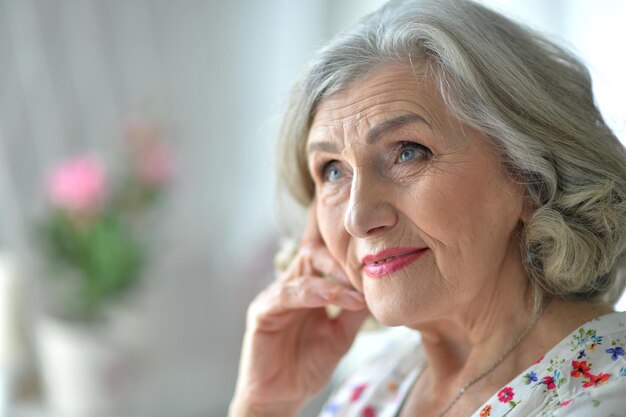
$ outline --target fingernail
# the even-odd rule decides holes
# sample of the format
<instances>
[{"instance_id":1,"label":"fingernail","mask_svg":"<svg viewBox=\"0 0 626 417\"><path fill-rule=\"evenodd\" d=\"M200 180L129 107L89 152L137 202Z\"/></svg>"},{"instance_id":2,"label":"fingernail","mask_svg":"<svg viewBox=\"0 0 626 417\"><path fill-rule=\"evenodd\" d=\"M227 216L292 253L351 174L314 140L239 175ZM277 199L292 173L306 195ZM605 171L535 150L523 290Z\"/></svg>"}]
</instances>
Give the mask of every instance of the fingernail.
<instances>
[{"instance_id":1,"label":"fingernail","mask_svg":"<svg viewBox=\"0 0 626 417\"><path fill-rule=\"evenodd\" d=\"M348 294L352 299L360 303L362 303L365 301L363 295L360 293L355 291L352 291L348 292Z\"/></svg>"},{"instance_id":2,"label":"fingernail","mask_svg":"<svg viewBox=\"0 0 626 417\"><path fill-rule=\"evenodd\" d=\"M331 296L331 294L329 290L325 289L320 289L319 291L318 289L318 294L322 299L326 300L330 300Z\"/></svg>"},{"instance_id":3,"label":"fingernail","mask_svg":"<svg viewBox=\"0 0 626 417\"><path fill-rule=\"evenodd\" d=\"M342 274L338 275L338 280L344 284L350 285L350 282L348 278L345 274Z\"/></svg>"}]
</instances>

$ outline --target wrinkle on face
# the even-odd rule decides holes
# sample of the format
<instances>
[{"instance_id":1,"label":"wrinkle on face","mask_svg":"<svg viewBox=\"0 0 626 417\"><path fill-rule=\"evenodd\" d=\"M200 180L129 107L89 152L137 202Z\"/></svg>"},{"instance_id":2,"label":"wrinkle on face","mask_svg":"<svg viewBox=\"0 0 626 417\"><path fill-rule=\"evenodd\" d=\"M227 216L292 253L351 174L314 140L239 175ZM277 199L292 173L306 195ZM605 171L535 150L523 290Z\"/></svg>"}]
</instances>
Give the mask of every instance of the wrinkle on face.
<instances>
[{"instance_id":1,"label":"wrinkle on face","mask_svg":"<svg viewBox=\"0 0 626 417\"><path fill-rule=\"evenodd\" d=\"M347 273L352 285L363 293L373 313L388 324L409 324L450 314L448 310L466 305L479 298L482 290L485 294L498 293L498 276L515 258L507 249L513 242L514 229L519 220L523 188L506 179L498 154L490 143L474 130L461 124L445 107L430 76L415 77L415 71L407 65L392 64L356 80L351 86L324 99L320 102L310 130L308 145L313 149L308 158L316 188L318 219L322 236L330 251ZM429 247L424 256L410 266L376 281L363 276L360 257L391 247ZM430 149L431 155L401 163L397 162L396 146L405 142L417 143ZM368 144L368 135L379 125L407 114L415 114L419 118L382 134L378 140ZM346 176L334 183L321 181L315 167L333 159Z\"/></svg>"}]
</instances>

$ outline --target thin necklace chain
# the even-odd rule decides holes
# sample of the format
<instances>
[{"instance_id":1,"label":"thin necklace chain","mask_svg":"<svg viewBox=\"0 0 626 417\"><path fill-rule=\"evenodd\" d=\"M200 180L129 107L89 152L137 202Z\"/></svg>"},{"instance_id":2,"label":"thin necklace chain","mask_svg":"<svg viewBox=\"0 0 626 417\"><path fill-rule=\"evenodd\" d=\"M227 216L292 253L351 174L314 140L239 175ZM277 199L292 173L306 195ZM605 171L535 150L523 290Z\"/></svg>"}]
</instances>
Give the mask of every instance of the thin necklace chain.
<instances>
[{"instance_id":1,"label":"thin necklace chain","mask_svg":"<svg viewBox=\"0 0 626 417\"><path fill-rule=\"evenodd\" d=\"M541 316L545 306L545 304L537 313L533 319L522 333L520 333L513 343L490 367L461 387L456 395L436 417L443 417L452 407L465 393L469 388L492 372L497 367L504 361L507 357L523 340L530 331L535 325Z\"/></svg>"}]
</instances>

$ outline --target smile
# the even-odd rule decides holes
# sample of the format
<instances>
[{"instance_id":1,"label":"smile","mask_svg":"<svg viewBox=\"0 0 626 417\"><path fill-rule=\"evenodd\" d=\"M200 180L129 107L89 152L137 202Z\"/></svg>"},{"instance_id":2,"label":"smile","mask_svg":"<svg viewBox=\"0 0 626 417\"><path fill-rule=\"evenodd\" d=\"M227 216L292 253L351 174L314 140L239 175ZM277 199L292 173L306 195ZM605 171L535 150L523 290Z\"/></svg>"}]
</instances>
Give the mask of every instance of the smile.
<instances>
[{"instance_id":1,"label":"smile","mask_svg":"<svg viewBox=\"0 0 626 417\"><path fill-rule=\"evenodd\" d=\"M408 266L427 252L428 248L392 248L379 252L378 254L365 256L362 260L362 268L366 275L372 278L382 278Z\"/></svg>"}]
</instances>

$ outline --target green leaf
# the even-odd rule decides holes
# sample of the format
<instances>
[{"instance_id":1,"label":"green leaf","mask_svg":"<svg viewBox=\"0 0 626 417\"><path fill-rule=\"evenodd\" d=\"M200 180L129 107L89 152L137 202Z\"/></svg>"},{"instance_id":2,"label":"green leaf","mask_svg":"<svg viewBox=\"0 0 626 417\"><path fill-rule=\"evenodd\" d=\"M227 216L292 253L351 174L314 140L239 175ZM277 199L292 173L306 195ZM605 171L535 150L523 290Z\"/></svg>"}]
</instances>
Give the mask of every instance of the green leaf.
<instances>
[{"instance_id":1,"label":"green leaf","mask_svg":"<svg viewBox=\"0 0 626 417\"><path fill-rule=\"evenodd\" d=\"M54 274L66 279L76 289L66 303L68 309L73 316L94 317L111 301L135 285L145 262L145 258L141 241L133 234L133 230L123 217L119 211L110 210L89 222L78 223L61 212L53 212L37 231L44 253L50 261Z\"/></svg>"}]
</instances>

